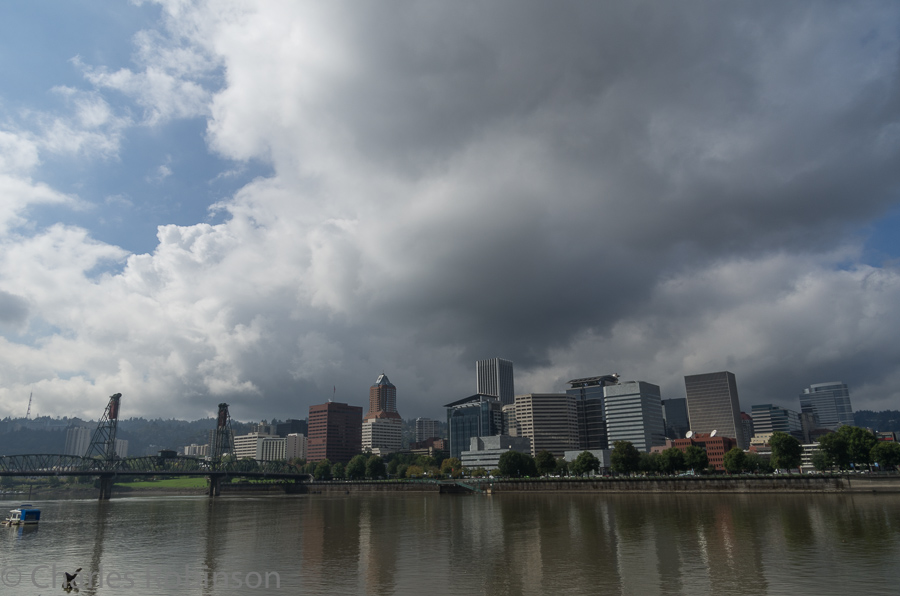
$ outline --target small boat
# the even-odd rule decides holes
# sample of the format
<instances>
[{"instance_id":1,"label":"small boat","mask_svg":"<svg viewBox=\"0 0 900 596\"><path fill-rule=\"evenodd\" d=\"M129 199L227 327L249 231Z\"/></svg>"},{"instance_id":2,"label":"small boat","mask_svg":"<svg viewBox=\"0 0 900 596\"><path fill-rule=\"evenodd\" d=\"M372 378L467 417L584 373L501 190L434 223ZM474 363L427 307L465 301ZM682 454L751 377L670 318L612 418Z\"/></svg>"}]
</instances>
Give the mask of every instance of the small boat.
<instances>
[{"instance_id":1,"label":"small boat","mask_svg":"<svg viewBox=\"0 0 900 596\"><path fill-rule=\"evenodd\" d=\"M11 510L9 516L0 523L5 526L14 526L36 524L39 522L41 513L39 509L35 508L29 504L22 504L19 508Z\"/></svg>"}]
</instances>

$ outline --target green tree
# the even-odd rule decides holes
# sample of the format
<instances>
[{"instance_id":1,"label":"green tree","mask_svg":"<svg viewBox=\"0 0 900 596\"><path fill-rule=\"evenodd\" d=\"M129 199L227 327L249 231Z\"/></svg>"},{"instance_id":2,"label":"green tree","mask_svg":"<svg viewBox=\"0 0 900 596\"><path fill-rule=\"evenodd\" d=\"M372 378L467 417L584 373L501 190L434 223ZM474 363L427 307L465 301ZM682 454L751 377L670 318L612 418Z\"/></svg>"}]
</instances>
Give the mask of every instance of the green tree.
<instances>
[{"instance_id":1,"label":"green tree","mask_svg":"<svg viewBox=\"0 0 900 596\"><path fill-rule=\"evenodd\" d=\"M745 455L745 470L756 473L771 473L773 470L767 458L761 457L757 452L747 452Z\"/></svg>"},{"instance_id":2,"label":"green tree","mask_svg":"<svg viewBox=\"0 0 900 596\"><path fill-rule=\"evenodd\" d=\"M337 462L332 467L332 477L336 479L343 479L345 475L345 468L343 463Z\"/></svg>"},{"instance_id":3,"label":"green tree","mask_svg":"<svg viewBox=\"0 0 900 596\"><path fill-rule=\"evenodd\" d=\"M396 474L397 478L405 478L407 477L408 467L410 467L406 464L401 464L397 467L397 471Z\"/></svg>"},{"instance_id":4,"label":"green tree","mask_svg":"<svg viewBox=\"0 0 900 596\"><path fill-rule=\"evenodd\" d=\"M388 473L392 476L397 476L399 466L400 462L398 458L393 458L387 465L387 469Z\"/></svg>"},{"instance_id":5,"label":"green tree","mask_svg":"<svg viewBox=\"0 0 900 596\"><path fill-rule=\"evenodd\" d=\"M685 469L684 453L676 447L671 447L660 453L659 464L660 471L667 474L675 473Z\"/></svg>"},{"instance_id":6,"label":"green tree","mask_svg":"<svg viewBox=\"0 0 900 596\"><path fill-rule=\"evenodd\" d=\"M441 464L441 473L451 476L455 478L461 476L462 470L462 464L459 458L454 457L450 458L446 458Z\"/></svg>"},{"instance_id":7,"label":"green tree","mask_svg":"<svg viewBox=\"0 0 900 596\"><path fill-rule=\"evenodd\" d=\"M735 447L724 454L724 466L726 471L730 474L742 472L746 467L747 462L745 452L739 447Z\"/></svg>"},{"instance_id":8,"label":"green tree","mask_svg":"<svg viewBox=\"0 0 900 596\"><path fill-rule=\"evenodd\" d=\"M584 451L578 455L571 465L572 473L580 477L592 471L596 474L600 468L600 462L598 458L589 451Z\"/></svg>"},{"instance_id":9,"label":"green tree","mask_svg":"<svg viewBox=\"0 0 900 596\"><path fill-rule=\"evenodd\" d=\"M824 471L830 469L832 466L832 462L828 455L822 450L816 450L811 457L811 462L815 469L819 471Z\"/></svg>"},{"instance_id":10,"label":"green tree","mask_svg":"<svg viewBox=\"0 0 900 596\"><path fill-rule=\"evenodd\" d=\"M878 441L872 432L856 426L849 426L845 425L838 429L837 434L843 436L846 442L848 460L854 467L863 466L871 464L871 451Z\"/></svg>"},{"instance_id":11,"label":"green tree","mask_svg":"<svg viewBox=\"0 0 900 596\"><path fill-rule=\"evenodd\" d=\"M687 468L695 472L701 471L708 467L709 463L708 457L706 451L701 447L694 445L689 445L684 452L685 464Z\"/></svg>"},{"instance_id":12,"label":"green tree","mask_svg":"<svg viewBox=\"0 0 900 596\"><path fill-rule=\"evenodd\" d=\"M827 468L836 467L843 470L849 467L850 461L846 437L838 433L830 433L819 438L819 448L825 459L825 464Z\"/></svg>"},{"instance_id":13,"label":"green tree","mask_svg":"<svg viewBox=\"0 0 900 596\"><path fill-rule=\"evenodd\" d=\"M362 454L355 455L347 465L345 471L346 477L351 480L359 480L364 478L366 474L366 470L367 460L366 456Z\"/></svg>"},{"instance_id":14,"label":"green tree","mask_svg":"<svg viewBox=\"0 0 900 596\"><path fill-rule=\"evenodd\" d=\"M661 470L660 454L654 453L640 452L640 458L638 468L640 471L646 474L658 474Z\"/></svg>"},{"instance_id":15,"label":"green tree","mask_svg":"<svg viewBox=\"0 0 900 596\"><path fill-rule=\"evenodd\" d=\"M538 476L535 460L530 455L516 451L511 450L504 453L500 456L498 465L501 475L509 477L517 478L525 476Z\"/></svg>"},{"instance_id":16,"label":"green tree","mask_svg":"<svg viewBox=\"0 0 900 596\"><path fill-rule=\"evenodd\" d=\"M407 467L405 471L407 478L421 478L424 474L424 469L420 466L414 464Z\"/></svg>"},{"instance_id":17,"label":"green tree","mask_svg":"<svg viewBox=\"0 0 900 596\"><path fill-rule=\"evenodd\" d=\"M882 470L886 470L895 469L900 463L900 444L892 441L878 441L871 451L870 457L873 462L877 462Z\"/></svg>"},{"instance_id":18,"label":"green tree","mask_svg":"<svg viewBox=\"0 0 900 596\"><path fill-rule=\"evenodd\" d=\"M775 469L785 469L789 470L799 467L802 460L802 446L796 438L784 432L776 431L771 436L769 440L769 445L771 448L771 460L772 464Z\"/></svg>"},{"instance_id":19,"label":"green tree","mask_svg":"<svg viewBox=\"0 0 900 596\"><path fill-rule=\"evenodd\" d=\"M316 465L313 475L316 480L329 480L331 477L331 463L328 459L324 459L319 461Z\"/></svg>"},{"instance_id":20,"label":"green tree","mask_svg":"<svg viewBox=\"0 0 900 596\"><path fill-rule=\"evenodd\" d=\"M384 478L387 474L386 467L381 456L373 455L367 459L365 466L365 473L367 478L374 479Z\"/></svg>"},{"instance_id":21,"label":"green tree","mask_svg":"<svg viewBox=\"0 0 900 596\"><path fill-rule=\"evenodd\" d=\"M641 454L630 441L616 441L610 454L611 462L611 468L614 472L622 474L629 474L635 472L639 469Z\"/></svg>"},{"instance_id":22,"label":"green tree","mask_svg":"<svg viewBox=\"0 0 900 596\"><path fill-rule=\"evenodd\" d=\"M560 476L568 476L569 470L569 463L563 458L558 458L556 461L556 466L555 473Z\"/></svg>"},{"instance_id":23,"label":"green tree","mask_svg":"<svg viewBox=\"0 0 900 596\"><path fill-rule=\"evenodd\" d=\"M538 473L542 475L548 475L556 471L556 460L553 455L553 454L546 450L542 450L536 454L535 461Z\"/></svg>"}]
</instances>

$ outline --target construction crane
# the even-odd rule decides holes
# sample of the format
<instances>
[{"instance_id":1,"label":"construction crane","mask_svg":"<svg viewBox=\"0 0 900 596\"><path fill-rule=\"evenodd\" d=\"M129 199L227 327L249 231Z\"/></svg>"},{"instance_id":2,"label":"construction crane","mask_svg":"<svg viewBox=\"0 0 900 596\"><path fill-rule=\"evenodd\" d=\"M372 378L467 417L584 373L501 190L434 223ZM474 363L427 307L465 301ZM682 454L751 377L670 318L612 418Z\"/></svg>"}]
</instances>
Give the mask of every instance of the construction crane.
<instances>
[{"instance_id":1,"label":"construction crane","mask_svg":"<svg viewBox=\"0 0 900 596\"><path fill-rule=\"evenodd\" d=\"M30 415L30 411L32 403L33 391L31 391L29 396L29 400L27 410L25 418L26 420L28 419Z\"/></svg>"}]
</instances>

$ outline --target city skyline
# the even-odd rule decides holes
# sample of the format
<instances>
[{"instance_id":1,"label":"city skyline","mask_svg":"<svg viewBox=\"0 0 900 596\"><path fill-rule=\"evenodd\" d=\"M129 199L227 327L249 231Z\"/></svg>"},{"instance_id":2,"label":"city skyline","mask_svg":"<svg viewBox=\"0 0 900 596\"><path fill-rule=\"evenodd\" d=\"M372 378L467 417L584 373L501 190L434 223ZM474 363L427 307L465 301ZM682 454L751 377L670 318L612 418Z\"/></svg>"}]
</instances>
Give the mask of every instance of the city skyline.
<instances>
[{"instance_id":1,"label":"city skyline","mask_svg":"<svg viewBox=\"0 0 900 596\"><path fill-rule=\"evenodd\" d=\"M802 388L838 377L853 390L853 409L886 410L900 402L900 344L889 330L900 326L900 194L900 103L900 4L707 4L573 4L549 17L546 4L531 1L477 5L424 1L411 11L395 5L260 1L103 3L73 0L49 10L38 2L0 5L7 31L0 44L0 344L0 417L24 417L32 393L31 415L95 417L110 393L122 392L125 416L196 418L215 416L217 403L228 402L235 419L296 416L326 399L363 405L374 373L384 370L402 387L404 417L439 417L441 405L472 394L472 363L497 356L515 363L516 393L562 393L568 380L614 371L658 385L663 399L682 397L683 376L724 369L739 376L743 410L768 402L795 409Z\"/></svg>"}]
</instances>

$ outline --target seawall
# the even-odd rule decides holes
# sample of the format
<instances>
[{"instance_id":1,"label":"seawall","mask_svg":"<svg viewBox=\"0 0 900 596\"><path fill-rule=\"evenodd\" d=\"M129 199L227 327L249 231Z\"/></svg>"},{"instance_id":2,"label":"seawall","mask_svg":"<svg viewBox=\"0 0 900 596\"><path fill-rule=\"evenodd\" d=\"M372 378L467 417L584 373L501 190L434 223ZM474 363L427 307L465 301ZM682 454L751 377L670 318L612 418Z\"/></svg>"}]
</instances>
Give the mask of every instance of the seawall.
<instances>
[{"instance_id":1,"label":"seawall","mask_svg":"<svg viewBox=\"0 0 900 596\"><path fill-rule=\"evenodd\" d=\"M477 481L465 480L464 484L491 494L534 492L609 493L647 492L664 493L900 493L900 476L850 475L797 475L776 476L701 476L662 478L620 477L589 479L545 479ZM332 481L305 483L303 493L329 495L381 492L422 492L465 493L470 491L467 487L448 481L442 483L414 481L368 482L346 482Z\"/></svg>"},{"instance_id":2,"label":"seawall","mask_svg":"<svg viewBox=\"0 0 900 596\"><path fill-rule=\"evenodd\" d=\"M701 476L670 478L608 478L592 480L556 480L524 481L509 480L495 481L490 487L490 493L555 491L560 492L603 492L607 493L644 492L737 493L791 493L795 492L818 493L857 493L900 492L900 476L845 475L841 476L819 475L797 475L755 477L725 476Z\"/></svg>"}]
</instances>

